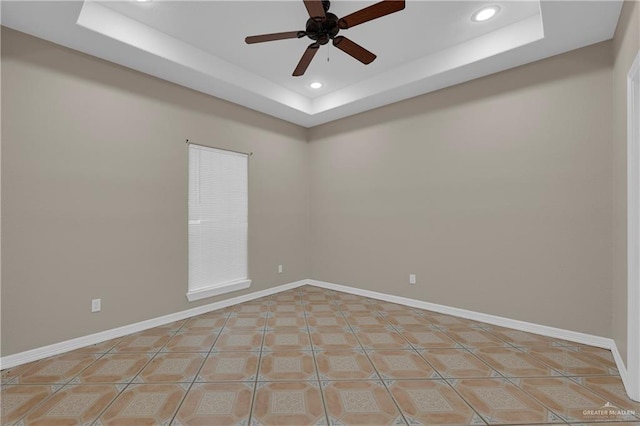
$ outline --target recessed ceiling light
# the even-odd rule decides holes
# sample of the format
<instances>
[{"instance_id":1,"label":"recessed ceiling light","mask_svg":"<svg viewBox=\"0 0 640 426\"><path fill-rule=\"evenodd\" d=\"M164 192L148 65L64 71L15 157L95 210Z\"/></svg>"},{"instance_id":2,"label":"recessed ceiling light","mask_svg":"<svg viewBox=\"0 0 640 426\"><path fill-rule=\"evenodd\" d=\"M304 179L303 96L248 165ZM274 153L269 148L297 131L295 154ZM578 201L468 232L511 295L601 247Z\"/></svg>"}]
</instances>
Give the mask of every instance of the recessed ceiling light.
<instances>
[{"instance_id":1,"label":"recessed ceiling light","mask_svg":"<svg viewBox=\"0 0 640 426\"><path fill-rule=\"evenodd\" d=\"M500 10L500 7L496 5L493 6L485 7L479 10L473 14L471 19L476 22L480 22L488 20L495 16Z\"/></svg>"},{"instance_id":2,"label":"recessed ceiling light","mask_svg":"<svg viewBox=\"0 0 640 426\"><path fill-rule=\"evenodd\" d=\"M142 3L147 3L153 1L151 0L136 0L137 2Z\"/></svg>"},{"instance_id":3,"label":"recessed ceiling light","mask_svg":"<svg viewBox=\"0 0 640 426\"><path fill-rule=\"evenodd\" d=\"M316 81L309 84L309 88L310 87L313 89L320 89L322 87L322 83Z\"/></svg>"}]
</instances>

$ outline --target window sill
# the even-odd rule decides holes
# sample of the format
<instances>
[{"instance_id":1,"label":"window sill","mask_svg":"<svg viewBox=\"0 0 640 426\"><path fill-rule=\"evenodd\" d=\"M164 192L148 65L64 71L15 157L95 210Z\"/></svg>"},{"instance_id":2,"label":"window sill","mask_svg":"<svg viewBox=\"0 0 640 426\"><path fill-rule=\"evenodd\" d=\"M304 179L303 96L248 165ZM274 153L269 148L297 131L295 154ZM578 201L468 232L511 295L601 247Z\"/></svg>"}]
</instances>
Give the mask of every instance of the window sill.
<instances>
[{"instance_id":1,"label":"window sill","mask_svg":"<svg viewBox=\"0 0 640 426\"><path fill-rule=\"evenodd\" d=\"M251 280L245 279L246 280L241 280L229 282L221 285L212 286L212 287L201 288L193 291L189 291L186 295L189 302L191 302L210 297L223 294L241 290L250 287L251 283Z\"/></svg>"}]
</instances>

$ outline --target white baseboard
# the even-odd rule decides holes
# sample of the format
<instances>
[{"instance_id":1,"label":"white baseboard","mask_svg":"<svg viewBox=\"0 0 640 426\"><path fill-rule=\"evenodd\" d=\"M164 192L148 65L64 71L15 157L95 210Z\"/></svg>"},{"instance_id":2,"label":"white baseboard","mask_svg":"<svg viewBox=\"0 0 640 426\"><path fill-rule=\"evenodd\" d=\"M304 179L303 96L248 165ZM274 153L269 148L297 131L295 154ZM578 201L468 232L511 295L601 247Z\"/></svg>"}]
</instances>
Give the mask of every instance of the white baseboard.
<instances>
[{"instance_id":1,"label":"white baseboard","mask_svg":"<svg viewBox=\"0 0 640 426\"><path fill-rule=\"evenodd\" d=\"M309 284L319 287L390 302L417 308L500 326L550 337L611 350L618 369L628 394L631 395L627 370L617 347L613 339L542 325L483 313L402 297L331 283L314 280L308 280Z\"/></svg>"},{"instance_id":2,"label":"white baseboard","mask_svg":"<svg viewBox=\"0 0 640 426\"><path fill-rule=\"evenodd\" d=\"M245 302L308 284L308 280L302 280L267 289L182 311L120 327L65 341L6 356L0 358L0 369L4 369L53 356L91 345L163 325L237 304Z\"/></svg>"},{"instance_id":3,"label":"white baseboard","mask_svg":"<svg viewBox=\"0 0 640 426\"><path fill-rule=\"evenodd\" d=\"M56 355L115 338L138 332L230 306L302 286L307 284L319 287L408 306L518 330L611 350L622 379L629 394L629 379L627 370L613 339L507 318L418 300L371 291L343 285L313 280L301 280L268 289L232 298L206 305L101 332L34 349L0 358L0 369L4 369Z\"/></svg>"},{"instance_id":4,"label":"white baseboard","mask_svg":"<svg viewBox=\"0 0 640 426\"><path fill-rule=\"evenodd\" d=\"M583 344L602 348L611 349L613 340L608 338L537 324L468 310L387 294L336 284L312 280L309 280L309 284L320 287L367 297L440 313L514 329Z\"/></svg>"},{"instance_id":5,"label":"white baseboard","mask_svg":"<svg viewBox=\"0 0 640 426\"><path fill-rule=\"evenodd\" d=\"M612 338L612 347L610 348L618 370L628 395L631 398L633 394L630 392L631 386L631 381L629 376L628 371L615 342Z\"/></svg>"}]
</instances>

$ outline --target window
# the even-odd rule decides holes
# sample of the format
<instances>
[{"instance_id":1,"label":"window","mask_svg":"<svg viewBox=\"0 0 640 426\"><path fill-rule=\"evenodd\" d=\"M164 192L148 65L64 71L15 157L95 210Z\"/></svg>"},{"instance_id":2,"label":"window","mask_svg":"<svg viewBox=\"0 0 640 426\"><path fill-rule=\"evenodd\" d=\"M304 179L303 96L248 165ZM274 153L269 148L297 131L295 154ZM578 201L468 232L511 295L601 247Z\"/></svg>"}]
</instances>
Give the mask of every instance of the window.
<instances>
[{"instance_id":1,"label":"window","mask_svg":"<svg viewBox=\"0 0 640 426\"><path fill-rule=\"evenodd\" d=\"M189 279L187 298L192 301L249 287L251 282L247 277L248 184L248 155L190 144L189 149L189 220L188 224L189 240Z\"/></svg>"}]
</instances>

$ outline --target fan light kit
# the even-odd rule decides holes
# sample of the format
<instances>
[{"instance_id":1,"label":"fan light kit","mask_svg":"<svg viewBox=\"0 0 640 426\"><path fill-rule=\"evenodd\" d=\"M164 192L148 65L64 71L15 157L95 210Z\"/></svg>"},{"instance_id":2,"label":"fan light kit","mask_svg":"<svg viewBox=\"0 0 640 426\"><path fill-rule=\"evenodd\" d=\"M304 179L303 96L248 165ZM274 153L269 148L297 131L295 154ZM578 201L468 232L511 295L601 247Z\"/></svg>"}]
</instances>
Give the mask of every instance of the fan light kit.
<instances>
[{"instance_id":1,"label":"fan light kit","mask_svg":"<svg viewBox=\"0 0 640 426\"><path fill-rule=\"evenodd\" d=\"M476 22L482 22L490 19L496 15L500 10L500 6L489 6L479 10L473 14L471 19Z\"/></svg>"},{"instance_id":2,"label":"fan light kit","mask_svg":"<svg viewBox=\"0 0 640 426\"><path fill-rule=\"evenodd\" d=\"M309 87L313 89L320 89L322 87L322 83L318 82L313 82L309 84Z\"/></svg>"},{"instance_id":3,"label":"fan light kit","mask_svg":"<svg viewBox=\"0 0 640 426\"><path fill-rule=\"evenodd\" d=\"M304 74L321 45L326 45L331 39L334 46L366 65L374 61L377 56L346 37L337 35L341 30L345 30L364 23L404 9L405 5L405 0L385 0L350 14L342 18L338 18L335 14L328 12L330 5L330 0L303 0L310 18L306 22L305 31L293 31L245 37L246 44L251 44L278 40L307 37L314 41L307 47L294 71L292 76L300 76Z\"/></svg>"}]
</instances>

